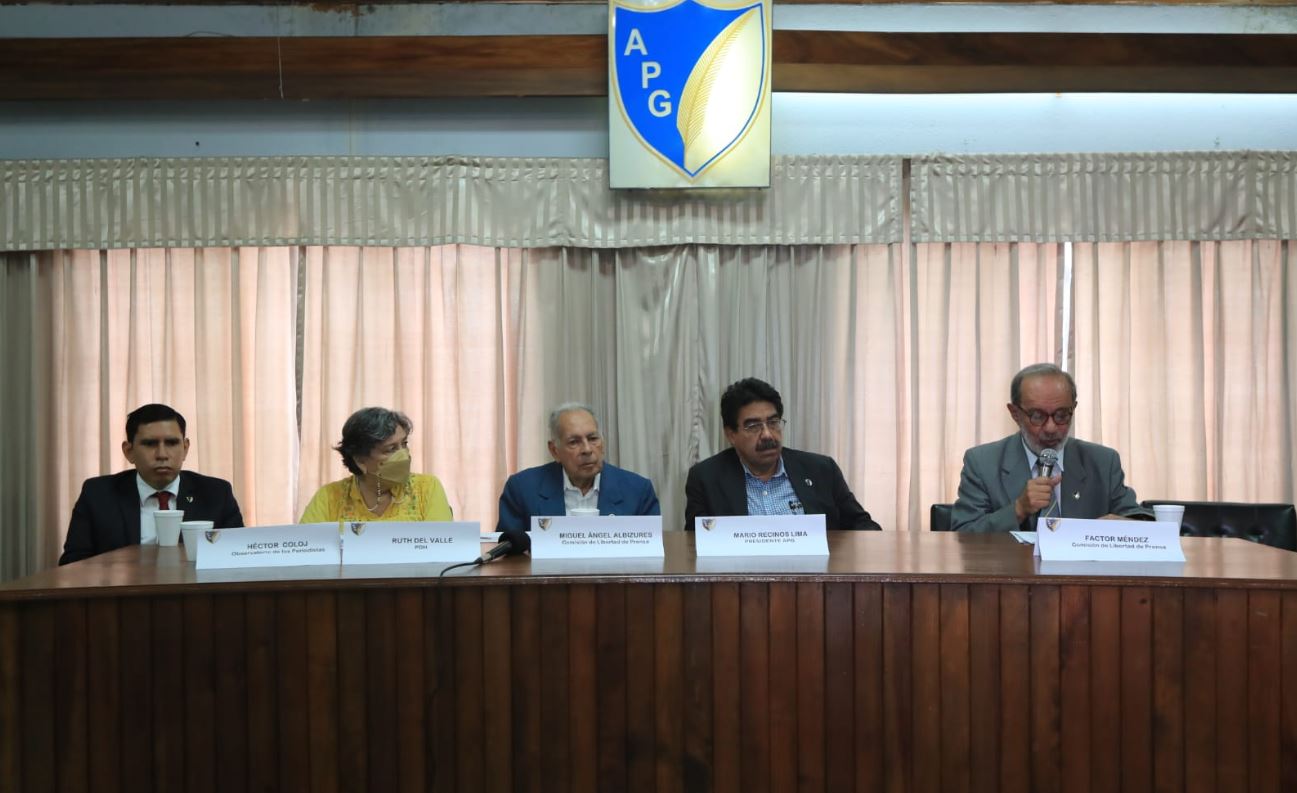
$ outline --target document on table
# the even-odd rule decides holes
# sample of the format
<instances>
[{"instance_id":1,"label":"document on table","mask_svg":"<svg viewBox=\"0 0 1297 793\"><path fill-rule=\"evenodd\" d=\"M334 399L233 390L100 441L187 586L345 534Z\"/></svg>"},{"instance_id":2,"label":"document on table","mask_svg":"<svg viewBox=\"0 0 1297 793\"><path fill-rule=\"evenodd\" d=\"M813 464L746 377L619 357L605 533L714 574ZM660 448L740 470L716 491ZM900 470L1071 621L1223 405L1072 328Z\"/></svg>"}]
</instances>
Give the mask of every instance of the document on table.
<instances>
[{"instance_id":1,"label":"document on table","mask_svg":"<svg viewBox=\"0 0 1297 793\"><path fill-rule=\"evenodd\" d=\"M1036 532L1020 531L1010 531L1011 534L1017 542L1027 545L1034 545L1036 541Z\"/></svg>"}]
</instances>

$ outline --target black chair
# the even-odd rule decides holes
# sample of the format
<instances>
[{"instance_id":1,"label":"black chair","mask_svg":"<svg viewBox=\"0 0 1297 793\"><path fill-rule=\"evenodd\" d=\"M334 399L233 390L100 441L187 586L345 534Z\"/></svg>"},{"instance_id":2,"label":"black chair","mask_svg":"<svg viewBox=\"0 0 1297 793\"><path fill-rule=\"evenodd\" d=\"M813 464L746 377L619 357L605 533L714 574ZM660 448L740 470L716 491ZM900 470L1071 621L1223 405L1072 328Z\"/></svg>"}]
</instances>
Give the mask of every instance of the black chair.
<instances>
[{"instance_id":1,"label":"black chair","mask_svg":"<svg viewBox=\"0 0 1297 793\"><path fill-rule=\"evenodd\" d=\"M1142 505L1151 509L1156 504L1184 505L1185 509L1181 530L1182 536L1237 537L1284 549L1297 551L1297 511L1292 504L1244 503L1234 502L1198 502L1171 500L1144 500Z\"/></svg>"},{"instance_id":2,"label":"black chair","mask_svg":"<svg viewBox=\"0 0 1297 793\"><path fill-rule=\"evenodd\" d=\"M942 504L938 503L931 506L930 511L930 530L935 531L952 531L951 522L952 504Z\"/></svg>"}]
</instances>

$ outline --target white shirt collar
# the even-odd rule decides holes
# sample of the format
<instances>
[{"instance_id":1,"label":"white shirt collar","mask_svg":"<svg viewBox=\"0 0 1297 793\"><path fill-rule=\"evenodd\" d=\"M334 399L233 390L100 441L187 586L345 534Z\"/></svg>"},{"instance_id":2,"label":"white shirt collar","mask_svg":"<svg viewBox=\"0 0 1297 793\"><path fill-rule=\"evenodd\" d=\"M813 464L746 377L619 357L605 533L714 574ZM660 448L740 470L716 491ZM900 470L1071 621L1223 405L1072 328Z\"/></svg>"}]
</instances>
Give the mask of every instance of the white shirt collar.
<instances>
[{"instance_id":1,"label":"white shirt collar","mask_svg":"<svg viewBox=\"0 0 1297 793\"><path fill-rule=\"evenodd\" d=\"M580 488L576 487L571 481L565 469L561 469L564 491L573 491L580 495L590 495L588 494L582 494ZM602 471L600 471L594 478L590 493L598 493L600 487Z\"/></svg>"},{"instance_id":2,"label":"white shirt collar","mask_svg":"<svg viewBox=\"0 0 1297 793\"><path fill-rule=\"evenodd\" d=\"M137 471L136 479L137 489L140 499L140 505L143 506L148 499L154 496L155 493L160 491L147 483ZM173 503L178 500L179 494L179 483L180 475L178 474L168 485L160 489L172 494L174 498Z\"/></svg>"},{"instance_id":3,"label":"white shirt collar","mask_svg":"<svg viewBox=\"0 0 1297 793\"><path fill-rule=\"evenodd\" d=\"M785 474L784 462L781 454L778 459L776 469L770 478L773 479ZM746 475L754 478L761 479L755 475L746 464L740 456L740 462Z\"/></svg>"}]
</instances>

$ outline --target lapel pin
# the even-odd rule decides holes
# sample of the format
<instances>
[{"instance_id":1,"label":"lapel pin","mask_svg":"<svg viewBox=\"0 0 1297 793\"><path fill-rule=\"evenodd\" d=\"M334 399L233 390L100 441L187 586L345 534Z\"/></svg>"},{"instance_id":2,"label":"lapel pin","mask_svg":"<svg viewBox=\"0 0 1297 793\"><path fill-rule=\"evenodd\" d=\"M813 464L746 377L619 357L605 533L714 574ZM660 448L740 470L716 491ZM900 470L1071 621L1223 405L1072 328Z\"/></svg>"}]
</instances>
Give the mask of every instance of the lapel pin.
<instances>
[{"instance_id":1,"label":"lapel pin","mask_svg":"<svg viewBox=\"0 0 1297 793\"><path fill-rule=\"evenodd\" d=\"M1073 499L1075 500L1079 500L1081 496L1080 492L1076 491L1073 495Z\"/></svg>"},{"instance_id":2,"label":"lapel pin","mask_svg":"<svg viewBox=\"0 0 1297 793\"><path fill-rule=\"evenodd\" d=\"M811 479L807 478L806 480L805 478L805 483L808 487L813 486L813 483Z\"/></svg>"},{"instance_id":3,"label":"lapel pin","mask_svg":"<svg viewBox=\"0 0 1297 793\"><path fill-rule=\"evenodd\" d=\"M193 496L186 496L186 501L191 504L193 500Z\"/></svg>"}]
</instances>

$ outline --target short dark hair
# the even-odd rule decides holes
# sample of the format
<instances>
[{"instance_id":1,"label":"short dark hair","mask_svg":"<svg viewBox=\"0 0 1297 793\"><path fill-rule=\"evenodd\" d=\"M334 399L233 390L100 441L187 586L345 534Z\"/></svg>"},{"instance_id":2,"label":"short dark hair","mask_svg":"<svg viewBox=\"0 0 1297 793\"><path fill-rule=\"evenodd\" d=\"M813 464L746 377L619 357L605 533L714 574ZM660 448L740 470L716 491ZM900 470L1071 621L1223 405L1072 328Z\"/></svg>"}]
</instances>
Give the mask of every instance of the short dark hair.
<instances>
[{"instance_id":1,"label":"short dark hair","mask_svg":"<svg viewBox=\"0 0 1297 793\"><path fill-rule=\"evenodd\" d=\"M404 428L409 435L412 431L413 427L411 420L403 413L379 407L367 407L356 411L345 422L342 429L342 439L334 448L341 456L346 467L352 474L360 475L364 473L354 461L354 457L366 455L395 432L398 426Z\"/></svg>"},{"instance_id":2,"label":"short dark hair","mask_svg":"<svg viewBox=\"0 0 1297 793\"><path fill-rule=\"evenodd\" d=\"M129 413L126 420L126 441L133 444L135 435L141 425L155 422L174 421L178 424L183 438L186 434L186 422L184 418L179 412L167 405L158 403L152 403L144 405Z\"/></svg>"},{"instance_id":3,"label":"short dark hair","mask_svg":"<svg viewBox=\"0 0 1297 793\"><path fill-rule=\"evenodd\" d=\"M783 415L783 405L779 392L769 384L759 379L749 377L736 382L727 387L721 398L720 404L723 425L737 431L737 418L741 409L751 403L765 401L773 404L779 417Z\"/></svg>"},{"instance_id":4,"label":"short dark hair","mask_svg":"<svg viewBox=\"0 0 1297 793\"><path fill-rule=\"evenodd\" d=\"M1016 374L1011 383L1011 404L1020 405L1022 385L1023 381L1031 377L1051 376L1063 378L1068 384L1073 402L1077 402L1077 389L1074 379L1069 373L1052 363L1037 363L1025 367Z\"/></svg>"}]
</instances>

